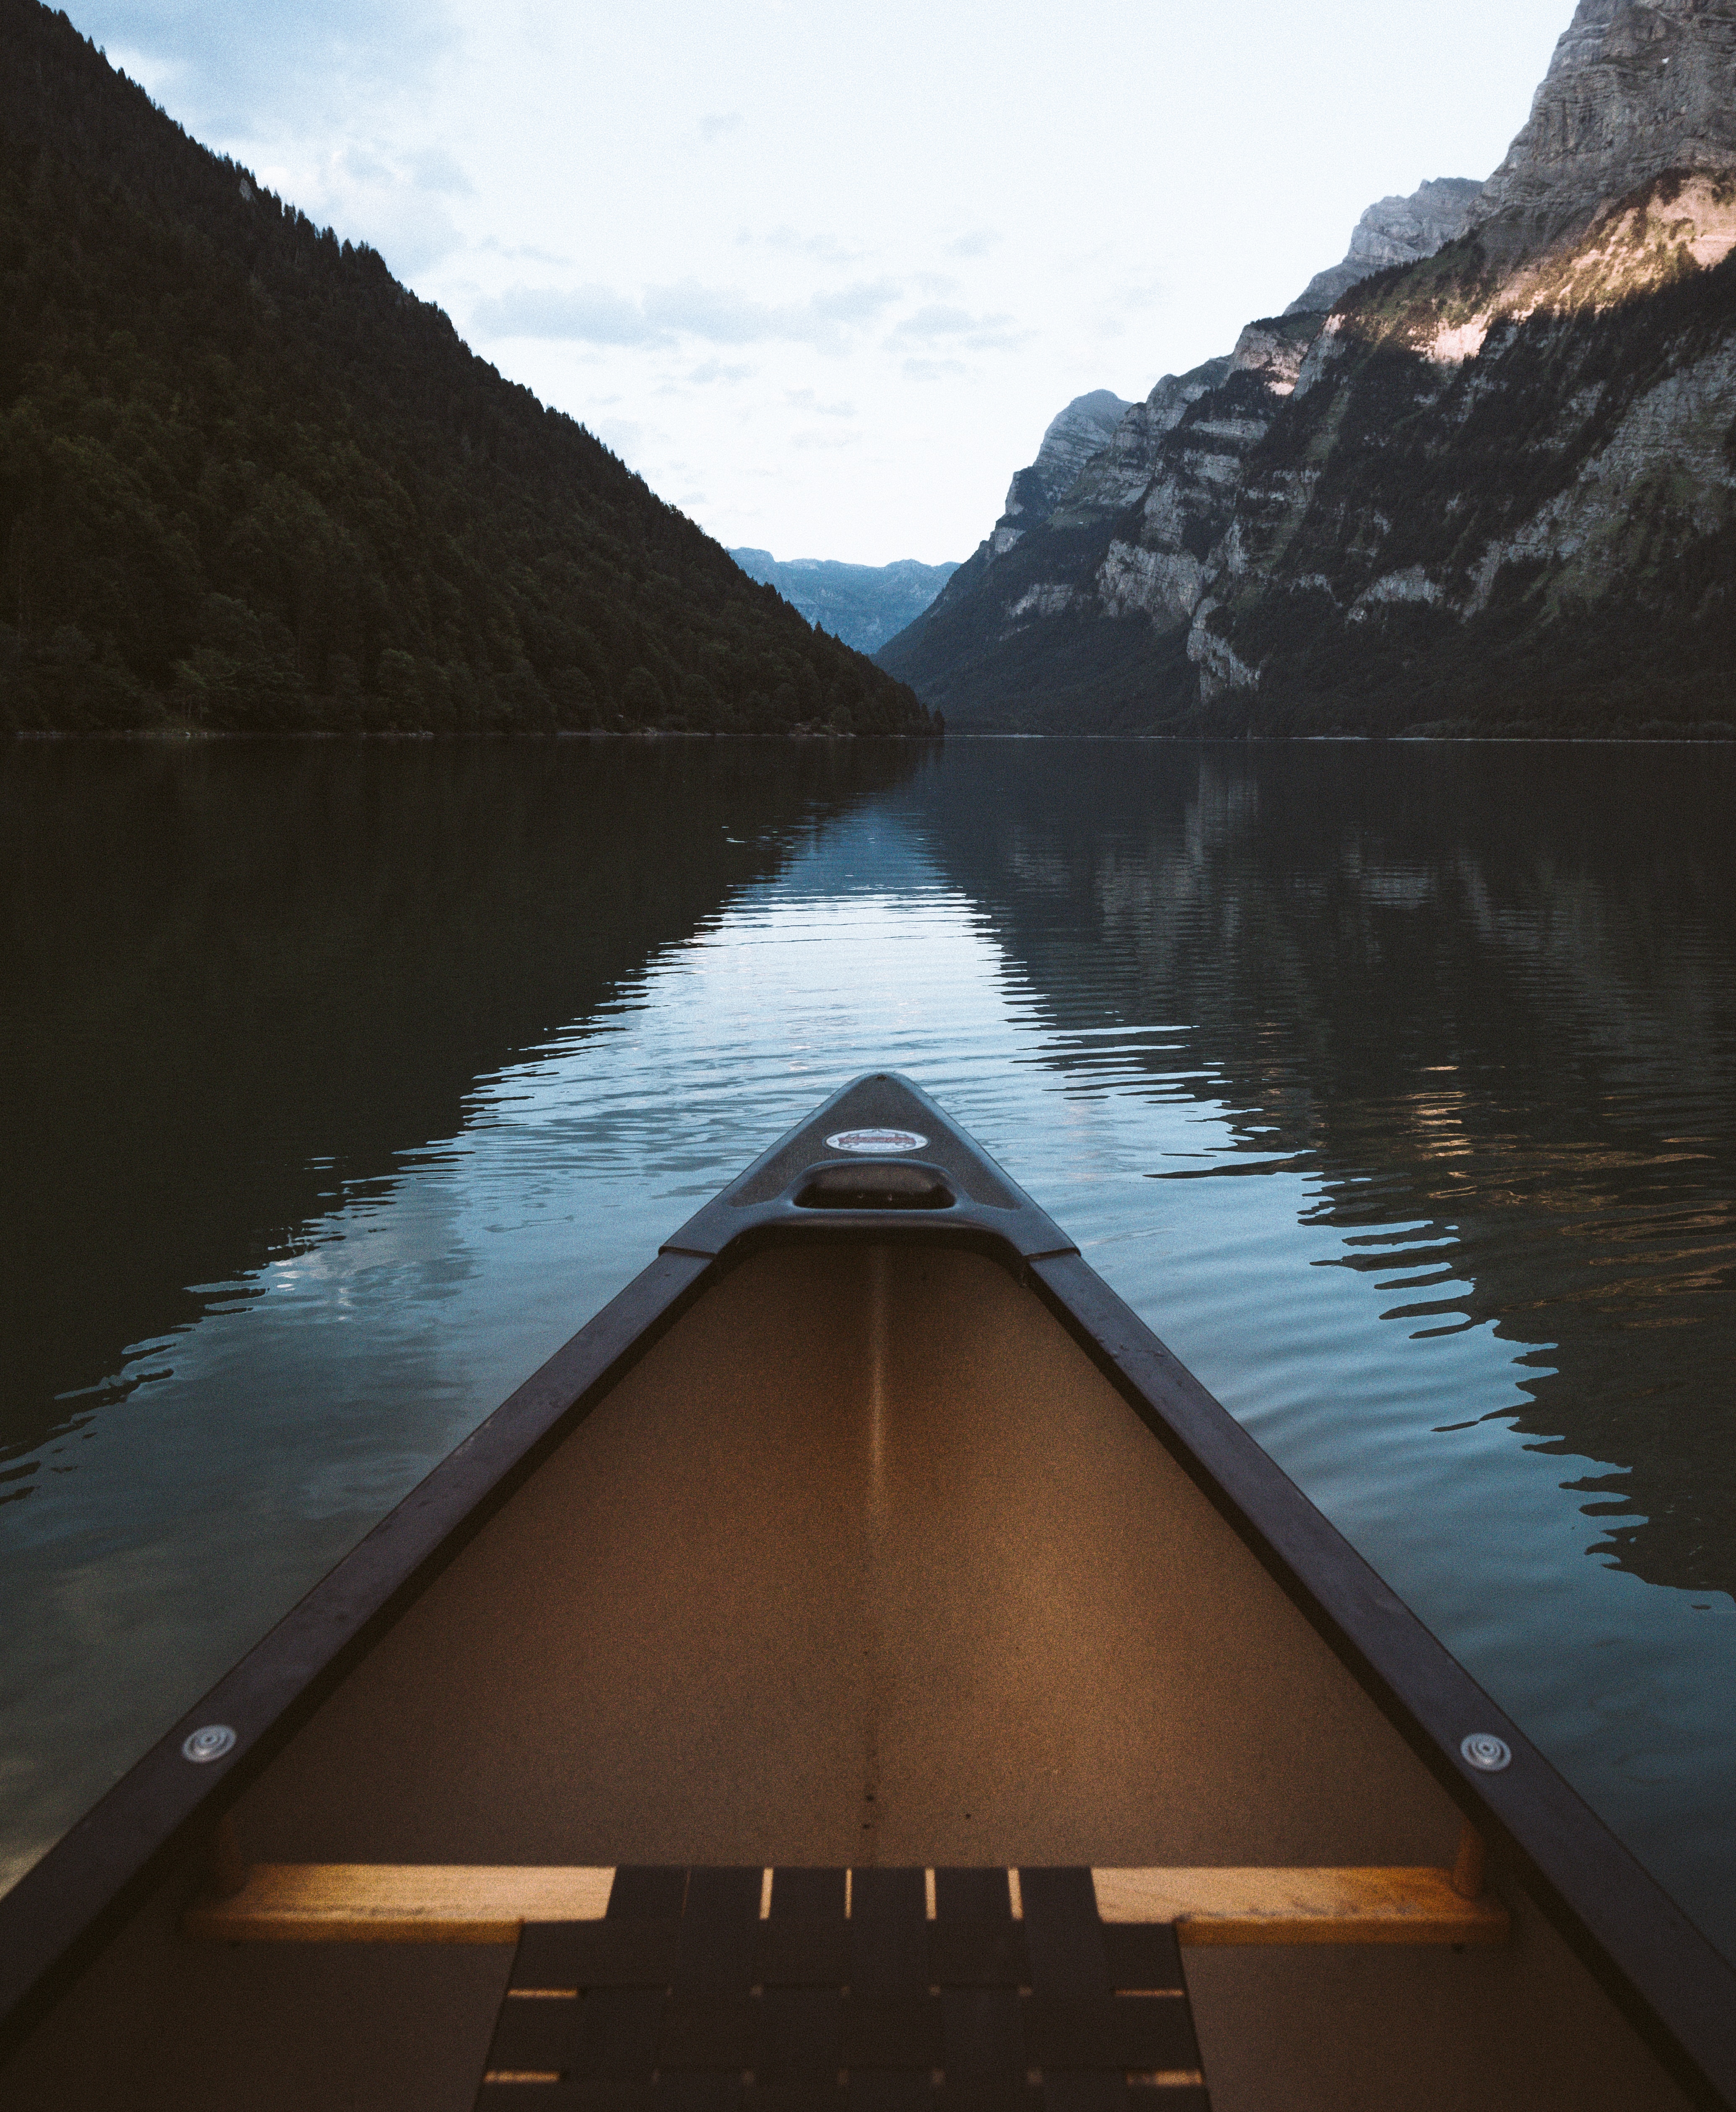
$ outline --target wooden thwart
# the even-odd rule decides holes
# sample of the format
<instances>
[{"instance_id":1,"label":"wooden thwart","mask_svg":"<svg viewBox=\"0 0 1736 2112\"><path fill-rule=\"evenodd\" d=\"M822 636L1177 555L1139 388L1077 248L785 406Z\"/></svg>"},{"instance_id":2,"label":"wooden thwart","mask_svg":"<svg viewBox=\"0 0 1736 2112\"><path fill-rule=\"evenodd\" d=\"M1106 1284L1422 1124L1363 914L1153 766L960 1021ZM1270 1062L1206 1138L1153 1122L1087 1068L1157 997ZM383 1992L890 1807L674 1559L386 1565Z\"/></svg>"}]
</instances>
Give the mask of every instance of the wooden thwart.
<instances>
[{"instance_id":1,"label":"wooden thwart","mask_svg":"<svg viewBox=\"0 0 1736 2112\"><path fill-rule=\"evenodd\" d=\"M1508 1912L1492 1894L1469 1900L1455 1890L1449 1870L1427 1866L1407 1868L1187 1868L1093 1870L1100 1917L1107 1923L1173 1921L1183 1945L1499 1944L1510 1931Z\"/></svg>"},{"instance_id":2,"label":"wooden thwart","mask_svg":"<svg viewBox=\"0 0 1736 2112\"><path fill-rule=\"evenodd\" d=\"M526 1921L596 1921L604 1914L614 1873L612 1868L545 1866L305 1864L253 1864L240 1890L227 1898L202 1897L186 1910L183 1928L189 1937L233 1941L346 1941L515 1944Z\"/></svg>"},{"instance_id":3,"label":"wooden thwart","mask_svg":"<svg viewBox=\"0 0 1736 2112\"><path fill-rule=\"evenodd\" d=\"M599 1920L604 1915L614 1872L610 1868L547 1866L262 1864L252 1865L240 1889L226 1898L203 1897L187 1909L184 1926L189 1937L226 1941L351 1941L506 1944L516 1941L525 1923ZM1105 1923L1173 1922L1183 1944L1497 1944L1508 1934L1508 1912L1491 1894L1469 1900L1454 1888L1452 1873L1440 1868L1207 1868L1093 1870L1099 1913Z\"/></svg>"}]
</instances>

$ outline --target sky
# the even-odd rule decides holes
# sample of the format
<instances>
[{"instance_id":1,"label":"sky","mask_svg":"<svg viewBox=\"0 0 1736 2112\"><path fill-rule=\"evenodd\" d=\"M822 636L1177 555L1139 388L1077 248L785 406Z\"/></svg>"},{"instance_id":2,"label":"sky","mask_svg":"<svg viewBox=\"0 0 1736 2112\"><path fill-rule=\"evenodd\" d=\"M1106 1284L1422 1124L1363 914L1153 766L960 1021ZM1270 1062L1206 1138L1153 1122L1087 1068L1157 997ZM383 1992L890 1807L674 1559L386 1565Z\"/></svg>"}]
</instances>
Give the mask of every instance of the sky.
<instances>
[{"instance_id":1,"label":"sky","mask_svg":"<svg viewBox=\"0 0 1736 2112\"><path fill-rule=\"evenodd\" d=\"M186 128L344 238L367 242L485 358L590 427L666 498L727 544L857 562L963 560L987 532L1050 419L1074 396L1105 387L1127 398L1231 347L1243 321L1283 308L1318 269L1339 260L1364 207L1433 176L1486 176L1501 159L1574 9L1563 0L74 0L72 19Z\"/></svg>"}]
</instances>

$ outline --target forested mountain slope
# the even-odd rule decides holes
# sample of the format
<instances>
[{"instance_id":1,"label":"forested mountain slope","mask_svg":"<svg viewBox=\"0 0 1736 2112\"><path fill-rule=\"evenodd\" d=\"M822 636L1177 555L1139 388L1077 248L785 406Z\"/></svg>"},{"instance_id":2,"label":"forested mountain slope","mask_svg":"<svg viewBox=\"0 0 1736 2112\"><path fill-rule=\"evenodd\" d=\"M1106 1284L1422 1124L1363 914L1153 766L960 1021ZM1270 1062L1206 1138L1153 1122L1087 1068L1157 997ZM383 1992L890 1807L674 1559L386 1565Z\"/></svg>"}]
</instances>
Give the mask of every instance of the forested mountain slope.
<instances>
[{"instance_id":1,"label":"forested mountain slope","mask_svg":"<svg viewBox=\"0 0 1736 2112\"><path fill-rule=\"evenodd\" d=\"M1467 231L1427 258L1362 278L1326 313L1308 309L1249 325L1232 355L1159 384L1047 515L1006 548L986 542L929 612L879 656L955 723L1073 731L1708 735L1736 730L1736 0L1581 0L1526 127L1472 207Z\"/></svg>"},{"instance_id":2,"label":"forested mountain slope","mask_svg":"<svg viewBox=\"0 0 1736 2112\"><path fill-rule=\"evenodd\" d=\"M932 723L904 685L809 626L569 418L546 409L466 349L445 316L399 286L376 253L338 240L190 139L59 16L28 0L0 0L0 728L522 732L627 728L929 733Z\"/></svg>"}]
</instances>

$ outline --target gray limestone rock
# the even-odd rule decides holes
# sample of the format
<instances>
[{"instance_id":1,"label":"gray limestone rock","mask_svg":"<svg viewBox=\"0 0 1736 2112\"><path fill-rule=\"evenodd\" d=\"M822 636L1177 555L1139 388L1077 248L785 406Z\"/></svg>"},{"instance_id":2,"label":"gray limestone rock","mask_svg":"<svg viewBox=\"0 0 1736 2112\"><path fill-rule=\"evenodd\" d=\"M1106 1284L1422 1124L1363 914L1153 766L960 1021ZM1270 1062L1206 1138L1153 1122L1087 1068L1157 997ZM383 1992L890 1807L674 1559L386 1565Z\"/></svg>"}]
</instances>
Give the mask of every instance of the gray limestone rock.
<instances>
[{"instance_id":1,"label":"gray limestone rock","mask_svg":"<svg viewBox=\"0 0 1736 2112\"><path fill-rule=\"evenodd\" d=\"M1278 397L1293 394L1302 365L1319 331L1321 317L1316 312L1291 312L1283 317L1260 320L1245 325L1230 360L1233 370L1254 374Z\"/></svg>"},{"instance_id":2,"label":"gray limestone rock","mask_svg":"<svg viewBox=\"0 0 1736 2112\"><path fill-rule=\"evenodd\" d=\"M1535 98L1530 117L1486 187L1472 217L1492 257L1510 263L1542 248L1662 170L1720 170L1736 164L1736 0L1581 0Z\"/></svg>"},{"instance_id":3,"label":"gray limestone rock","mask_svg":"<svg viewBox=\"0 0 1736 2112\"><path fill-rule=\"evenodd\" d=\"M1316 274L1303 294L1285 310L1286 315L1329 311L1346 290L1376 271L1425 258L1465 231L1485 186L1469 178L1444 178L1425 181L1409 197L1389 196L1369 207L1354 230L1346 256L1340 264Z\"/></svg>"},{"instance_id":4,"label":"gray limestone rock","mask_svg":"<svg viewBox=\"0 0 1736 2112\"><path fill-rule=\"evenodd\" d=\"M1118 512L1139 500L1154 474L1159 444L1200 397L1221 384L1231 371L1232 361L1227 357L1212 360L1185 375L1162 376L1144 403L1129 407L1104 446L1083 465L1051 512L1052 525L1060 527L1080 526L1097 517Z\"/></svg>"},{"instance_id":5,"label":"gray limestone rock","mask_svg":"<svg viewBox=\"0 0 1736 2112\"><path fill-rule=\"evenodd\" d=\"M1105 389L1075 398L1049 424L1035 462L1014 475L1002 515L990 538L990 554L1000 556L1032 526L1046 521L1087 462L1109 442L1123 416L1134 407Z\"/></svg>"},{"instance_id":6,"label":"gray limestone rock","mask_svg":"<svg viewBox=\"0 0 1736 2112\"><path fill-rule=\"evenodd\" d=\"M882 660L961 726L1203 731L1460 729L1474 723L1596 732L1736 721L1736 0L1581 0L1524 129L1488 184L1444 179L1369 209L1341 266L1318 275L1285 316L1249 324L1230 356L1161 382L1087 449L1084 430L1018 477L996 535ZM1348 301L1348 289L1383 270L1392 276Z\"/></svg>"}]
</instances>

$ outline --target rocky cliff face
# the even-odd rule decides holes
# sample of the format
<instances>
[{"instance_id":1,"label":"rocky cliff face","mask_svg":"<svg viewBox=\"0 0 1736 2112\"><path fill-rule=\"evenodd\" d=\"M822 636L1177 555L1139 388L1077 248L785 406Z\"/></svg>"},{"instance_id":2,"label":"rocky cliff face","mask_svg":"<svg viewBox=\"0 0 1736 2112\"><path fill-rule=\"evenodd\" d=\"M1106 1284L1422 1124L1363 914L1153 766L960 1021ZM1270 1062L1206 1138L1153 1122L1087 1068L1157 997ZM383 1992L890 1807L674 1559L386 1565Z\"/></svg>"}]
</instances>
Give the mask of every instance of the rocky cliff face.
<instances>
[{"instance_id":1,"label":"rocky cliff face","mask_svg":"<svg viewBox=\"0 0 1736 2112\"><path fill-rule=\"evenodd\" d=\"M996 555L1011 548L1027 529L1045 521L1086 463L1110 441L1122 418L1132 407L1107 389L1099 389L1074 399L1049 424L1035 461L1012 477L1003 514L988 540Z\"/></svg>"},{"instance_id":2,"label":"rocky cliff face","mask_svg":"<svg viewBox=\"0 0 1736 2112\"><path fill-rule=\"evenodd\" d=\"M1296 385L1324 315L1298 303L1283 316L1247 325L1233 352L1182 375L1162 377L1144 403L1130 406L1105 390L1076 399L1050 424L1036 462L1014 475L1001 519L932 606L876 656L971 723L1040 723L1059 731L1084 716L1095 726L1107 704L1115 724L1146 708L1157 664L1186 683L1190 663L1169 630L1188 625L1214 576L1211 554L1226 530L1245 459ZM1435 228L1460 225L1481 186L1461 179L1427 184L1411 198L1383 201L1362 218L1345 262L1311 281L1353 284L1369 275L1388 253L1420 254ZM1111 637L1092 633L1094 618L1141 620Z\"/></svg>"},{"instance_id":3,"label":"rocky cliff face","mask_svg":"<svg viewBox=\"0 0 1736 2112\"><path fill-rule=\"evenodd\" d=\"M1271 731L1325 730L1721 732L1736 731L1736 169L1656 174L1576 230L1539 248L1525 209L1418 268L1370 282L1346 298L1310 349L1291 403L1239 488L1187 640L1203 714Z\"/></svg>"},{"instance_id":4,"label":"rocky cliff face","mask_svg":"<svg viewBox=\"0 0 1736 2112\"><path fill-rule=\"evenodd\" d=\"M1360 275L1326 316L1304 307L1248 326L1230 357L1160 383L1013 549L980 551L927 616L881 656L959 723L1190 731L1689 730L1736 721L1736 0L1582 1L1524 131L1488 187L1442 183L1365 216L1342 272L1369 258L1380 241L1420 245L1447 216L1467 213L1470 229L1430 255Z\"/></svg>"},{"instance_id":5,"label":"rocky cliff face","mask_svg":"<svg viewBox=\"0 0 1736 2112\"><path fill-rule=\"evenodd\" d=\"M1488 184L1474 213L1490 254L1510 257L1533 253L1589 221L1665 169L1720 171L1736 164L1736 0L1582 0L1535 98L1530 118Z\"/></svg>"}]
</instances>

